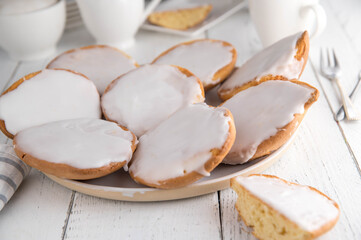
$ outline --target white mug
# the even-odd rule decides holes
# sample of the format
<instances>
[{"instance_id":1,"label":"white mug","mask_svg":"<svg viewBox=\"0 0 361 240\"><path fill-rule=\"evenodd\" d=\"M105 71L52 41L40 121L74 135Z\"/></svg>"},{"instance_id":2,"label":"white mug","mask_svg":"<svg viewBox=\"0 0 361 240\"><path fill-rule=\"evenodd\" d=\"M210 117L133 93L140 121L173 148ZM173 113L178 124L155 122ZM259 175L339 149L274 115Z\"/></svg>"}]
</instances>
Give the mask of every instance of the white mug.
<instances>
[{"instance_id":1,"label":"white mug","mask_svg":"<svg viewBox=\"0 0 361 240\"><path fill-rule=\"evenodd\" d=\"M259 36L264 47L266 47L285 37L301 31L308 30L311 38L320 34L325 29L327 18L324 9L318 2L318 0L249 0L249 10Z\"/></svg>"},{"instance_id":2,"label":"white mug","mask_svg":"<svg viewBox=\"0 0 361 240\"><path fill-rule=\"evenodd\" d=\"M146 18L160 2L162 0L152 0L144 11L144 0L76 0L79 7L82 18L88 30L95 38L98 44L104 44L122 48L126 48L130 46L134 43L134 37L138 29Z\"/></svg>"},{"instance_id":3,"label":"white mug","mask_svg":"<svg viewBox=\"0 0 361 240\"><path fill-rule=\"evenodd\" d=\"M23 12L19 11L12 14L8 13L4 14L0 12L0 46L6 50L12 59L17 60L31 60L42 59L55 53L56 45L60 38L64 30L66 14L65 1L63 0L56 1L56 3L44 8L28 12Z\"/></svg>"}]
</instances>

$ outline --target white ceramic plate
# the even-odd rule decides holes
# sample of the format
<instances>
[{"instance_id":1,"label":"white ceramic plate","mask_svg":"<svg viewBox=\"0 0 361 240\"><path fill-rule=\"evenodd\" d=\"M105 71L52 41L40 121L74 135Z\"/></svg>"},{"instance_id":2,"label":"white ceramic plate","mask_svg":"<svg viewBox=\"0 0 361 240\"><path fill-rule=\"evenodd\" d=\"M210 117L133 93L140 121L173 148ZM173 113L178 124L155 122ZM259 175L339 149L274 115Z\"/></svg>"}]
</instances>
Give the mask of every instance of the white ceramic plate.
<instances>
[{"instance_id":1,"label":"white ceramic plate","mask_svg":"<svg viewBox=\"0 0 361 240\"><path fill-rule=\"evenodd\" d=\"M213 8L211 12L203 22L192 28L185 30L177 30L165 28L160 26L154 25L148 22L144 23L141 28L144 29L168 33L185 36L189 37L197 35L205 31L213 26L218 23L222 21L247 5L245 0L168 0L163 2L157 7L155 11L164 9L164 5L169 5L170 2L177 4L177 7L182 8L182 5L187 6L186 4L190 2L193 4L212 4Z\"/></svg>"}]
</instances>

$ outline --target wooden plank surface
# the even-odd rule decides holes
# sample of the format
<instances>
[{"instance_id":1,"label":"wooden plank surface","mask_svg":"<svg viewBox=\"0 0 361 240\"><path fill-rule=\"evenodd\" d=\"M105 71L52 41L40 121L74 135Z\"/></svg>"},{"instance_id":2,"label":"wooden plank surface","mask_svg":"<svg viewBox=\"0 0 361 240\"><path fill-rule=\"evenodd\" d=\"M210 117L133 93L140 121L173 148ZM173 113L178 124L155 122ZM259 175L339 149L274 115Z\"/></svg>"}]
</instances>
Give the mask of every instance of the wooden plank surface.
<instances>
[{"instance_id":1,"label":"wooden plank surface","mask_svg":"<svg viewBox=\"0 0 361 240\"><path fill-rule=\"evenodd\" d=\"M30 174L15 193L8 203L1 212L0 217L0 237L2 240L23 239L31 240L50 239L60 239L63 231L62 229L67 216L69 203L71 201L72 191L66 189L45 177L42 173L34 169L32 169Z\"/></svg>"},{"instance_id":2,"label":"wooden plank surface","mask_svg":"<svg viewBox=\"0 0 361 240\"><path fill-rule=\"evenodd\" d=\"M9 203L0 213L0 239L140 239L255 239L241 222L237 221L237 214L234 208L236 196L231 189L199 197L183 200L154 203L134 203L106 200L73 192L51 181L35 169L15 194ZM361 182L355 159L361 159L361 123L337 122L333 120L332 113L340 105L340 100L334 87L331 83L317 75L319 47L327 45L335 47L343 66L348 70L344 71L346 79L354 79L345 83L346 89L350 90L356 80L355 77L361 65L361 33L357 31L361 16L357 12L359 0L351 0L350 4L344 4L336 0L322 1L329 18L327 30L320 38L312 40L310 58L313 64L309 63L301 80L308 82L318 88L321 92L320 99L309 111L294 142L285 155L265 173L277 175L291 181L313 186L327 194L339 203L342 211L340 221L332 231L320 239L361 239L361 205L357 204L361 198ZM247 11L243 10L206 32L206 37L227 40L238 49L238 66L262 48ZM141 64L150 62L160 53L173 45L190 39L171 35L140 31L137 36L136 45L125 51ZM43 68L50 58L35 62L18 62L9 60L4 52L0 50L0 86L2 90L24 75ZM58 53L77 47L93 44L94 40L84 28L67 31L59 44ZM361 107L361 96L356 104ZM3 136L0 141L5 141Z\"/></svg>"},{"instance_id":3,"label":"wooden plank surface","mask_svg":"<svg viewBox=\"0 0 361 240\"><path fill-rule=\"evenodd\" d=\"M77 193L74 201L74 205L71 212L65 237L66 240L109 239L203 239L208 240L221 238L221 231L218 204L218 198L217 194L210 194L189 199L163 202L136 203L108 200L92 197Z\"/></svg>"},{"instance_id":4,"label":"wooden plank surface","mask_svg":"<svg viewBox=\"0 0 361 240\"><path fill-rule=\"evenodd\" d=\"M324 1L323 4L328 14L328 25L325 33L313 42L314 51L311 52L311 59L316 71L319 69L319 48L333 47L335 50L342 69L342 76L341 81L347 92L351 92L357 80L358 75L361 70L361 31L357 30L361 22L361 15L355 13L361 9L361 1L350 0L350 4L343 4L336 0ZM346 144L348 145L354 160L360 172L361 166L361 121L355 122L343 121L339 123L340 129L344 135ZM334 112L337 112L341 104L340 96L335 84L319 75L320 82L325 90L328 100ZM355 105L361 112L361 91L359 91L355 101Z\"/></svg>"}]
</instances>

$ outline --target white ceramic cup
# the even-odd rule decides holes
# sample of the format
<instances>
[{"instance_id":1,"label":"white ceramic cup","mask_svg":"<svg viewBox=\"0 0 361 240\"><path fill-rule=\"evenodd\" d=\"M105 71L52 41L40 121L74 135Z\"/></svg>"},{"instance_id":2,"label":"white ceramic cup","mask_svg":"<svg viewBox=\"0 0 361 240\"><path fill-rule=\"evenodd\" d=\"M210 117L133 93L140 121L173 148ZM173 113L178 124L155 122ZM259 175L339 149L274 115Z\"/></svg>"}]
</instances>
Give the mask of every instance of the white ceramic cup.
<instances>
[{"instance_id":1,"label":"white ceramic cup","mask_svg":"<svg viewBox=\"0 0 361 240\"><path fill-rule=\"evenodd\" d=\"M15 60L31 60L42 59L55 53L56 45L60 38L63 32L65 24L66 15L65 0L60 0L49 7L29 12L12 14L0 14L0 46L6 50L11 58Z\"/></svg>"},{"instance_id":2,"label":"white ceramic cup","mask_svg":"<svg viewBox=\"0 0 361 240\"><path fill-rule=\"evenodd\" d=\"M259 36L264 47L266 47L287 36L301 31L308 30L311 38L320 34L325 28L327 20L325 12L322 6L318 2L318 0L249 0L249 10Z\"/></svg>"},{"instance_id":3,"label":"white ceramic cup","mask_svg":"<svg viewBox=\"0 0 361 240\"><path fill-rule=\"evenodd\" d=\"M134 37L138 29L143 22L152 10L159 4L160 0L154 0L149 3L147 9L144 9L144 0L76 0L79 7L82 18L87 28L96 40L98 44L104 44L122 48L130 47L134 42Z\"/></svg>"}]
</instances>

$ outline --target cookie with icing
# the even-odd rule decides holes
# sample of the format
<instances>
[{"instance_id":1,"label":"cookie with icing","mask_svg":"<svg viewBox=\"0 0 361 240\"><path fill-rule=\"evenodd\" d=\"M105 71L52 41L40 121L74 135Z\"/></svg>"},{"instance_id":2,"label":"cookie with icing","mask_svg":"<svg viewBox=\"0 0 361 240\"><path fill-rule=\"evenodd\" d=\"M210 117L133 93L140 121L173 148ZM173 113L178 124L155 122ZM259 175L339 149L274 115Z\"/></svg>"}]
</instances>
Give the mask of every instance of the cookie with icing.
<instances>
[{"instance_id":1,"label":"cookie with icing","mask_svg":"<svg viewBox=\"0 0 361 240\"><path fill-rule=\"evenodd\" d=\"M208 4L201 5L196 3L191 3L180 8L178 4L175 6L164 6L168 3L172 5L176 2L173 1L169 1L171 2L165 2L159 7L163 7L160 9L158 9L149 15L148 20L150 23L161 26L167 28L179 30L185 30L189 28L193 27L199 24L204 21L211 11L212 9L212 5Z\"/></svg>"},{"instance_id":2,"label":"cookie with icing","mask_svg":"<svg viewBox=\"0 0 361 240\"><path fill-rule=\"evenodd\" d=\"M181 108L190 104L204 101L204 91L200 80L187 70L180 67L168 65L144 65L119 77L110 84L101 98L101 104L104 115L107 120L113 121L127 128L139 136L152 129L171 115Z\"/></svg>"},{"instance_id":3,"label":"cookie with icing","mask_svg":"<svg viewBox=\"0 0 361 240\"><path fill-rule=\"evenodd\" d=\"M295 80L290 81L280 80L269 80L240 92L222 104L221 105L231 111L233 115L237 133L235 142L226 158L222 162L231 165L240 164L269 154L280 147L289 140L300 124L308 109L318 98L319 94L318 90L306 83Z\"/></svg>"},{"instance_id":4,"label":"cookie with icing","mask_svg":"<svg viewBox=\"0 0 361 240\"><path fill-rule=\"evenodd\" d=\"M138 65L135 60L125 53L116 48L104 45L92 45L67 51L58 56L50 62L47 66L48 69L58 68L69 69L83 74L94 82L100 94L102 94L107 86L112 81L119 76L139 66Z\"/></svg>"},{"instance_id":5,"label":"cookie with icing","mask_svg":"<svg viewBox=\"0 0 361 240\"><path fill-rule=\"evenodd\" d=\"M140 137L138 147L130 164L129 172L131 176L136 182L152 187L165 189L178 188L191 184L199 179L209 175L212 170L221 162L233 144L235 136L235 129L231 112L225 108L221 107L214 108L203 103L198 103L183 108L175 113L152 130Z\"/></svg>"},{"instance_id":6,"label":"cookie with icing","mask_svg":"<svg viewBox=\"0 0 361 240\"><path fill-rule=\"evenodd\" d=\"M76 119L53 122L26 129L16 134L14 140L15 151L18 157L30 166L48 174L63 178L72 179L90 179L104 176L113 172L128 164L136 147L137 141L136 137L128 130L119 126L115 123L99 119L81 118L83 119Z\"/></svg>"},{"instance_id":7,"label":"cookie with icing","mask_svg":"<svg viewBox=\"0 0 361 240\"><path fill-rule=\"evenodd\" d=\"M267 175L260 175L256 174L248 177L239 176L231 179L231 187L238 195L238 199L236 203L236 208L238 212L245 224L253 229L252 233L259 239L263 240L270 239L284 240L297 239L309 240L317 237L328 231L335 225L338 220L340 212L338 204L327 196L316 189L311 187L289 182L275 176Z\"/></svg>"},{"instance_id":8,"label":"cookie with icing","mask_svg":"<svg viewBox=\"0 0 361 240\"><path fill-rule=\"evenodd\" d=\"M237 53L235 48L230 43L219 40L205 39L196 40L182 43L172 47L158 56L152 63L159 64L170 64L179 66L187 69L200 79L206 91L210 89L225 80L232 71L234 67L237 57Z\"/></svg>"},{"instance_id":9,"label":"cookie with icing","mask_svg":"<svg viewBox=\"0 0 361 240\"><path fill-rule=\"evenodd\" d=\"M276 79L288 80L293 79L299 79L304 69L307 62L309 49L309 39L307 31L304 31L287 37L264 49L251 58L240 67L237 68L232 74L221 86L218 90L219 97L223 100L227 100L237 93L250 87L256 85L260 82L267 80Z\"/></svg>"},{"instance_id":10,"label":"cookie with icing","mask_svg":"<svg viewBox=\"0 0 361 240\"><path fill-rule=\"evenodd\" d=\"M8 88L0 97L0 130L11 139L18 132L27 128L38 125L54 121L77 118L101 118L100 99L99 94L93 82L83 75L69 70L61 69L46 69L44 70L29 74L20 79Z\"/></svg>"}]
</instances>

